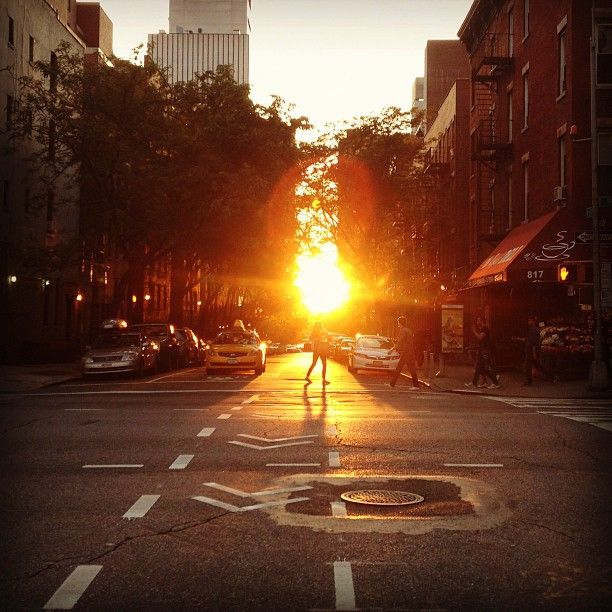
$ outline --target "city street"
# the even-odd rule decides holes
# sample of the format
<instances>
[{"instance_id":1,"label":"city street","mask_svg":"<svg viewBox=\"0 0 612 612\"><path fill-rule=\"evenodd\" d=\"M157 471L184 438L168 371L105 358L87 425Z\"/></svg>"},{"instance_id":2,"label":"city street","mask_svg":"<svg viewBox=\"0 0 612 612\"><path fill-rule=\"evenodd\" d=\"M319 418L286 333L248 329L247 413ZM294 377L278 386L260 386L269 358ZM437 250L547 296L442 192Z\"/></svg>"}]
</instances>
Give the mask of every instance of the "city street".
<instances>
[{"instance_id":1,"label":"city street","mask_svg":"<svg viewBox=\"0 0 612 612\"><path fill-rule=\"evenodd\" d=\"M609 400L553 400L409 390L408 378L391 389L384 374L349 374L343 364L328 362L329 387L323 389L318 365L309 386L302 380L312 354L270 356L265 374L231 373L207 377L201 367L135 379L118 378L68 382L29 393L0 395L2 422L2 609L163 610L297 610L604 609L612 596L610 541L612 407ZM424 498L418 503L396 506L366 505L341 500L341 493L368 489L375 501L411 501L405 492Z\"/></svg>"}]
</instances>

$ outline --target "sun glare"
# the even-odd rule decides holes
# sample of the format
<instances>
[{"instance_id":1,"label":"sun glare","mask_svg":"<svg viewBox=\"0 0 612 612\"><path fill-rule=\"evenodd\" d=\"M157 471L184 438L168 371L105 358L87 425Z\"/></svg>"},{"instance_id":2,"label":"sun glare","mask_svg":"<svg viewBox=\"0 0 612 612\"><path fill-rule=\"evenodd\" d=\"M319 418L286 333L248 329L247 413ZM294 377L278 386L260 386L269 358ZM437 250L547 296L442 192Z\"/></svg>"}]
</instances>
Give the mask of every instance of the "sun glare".
<instances>
[{"instance_id":1,"label":"sun glare","mask_svg":"<svg viewBox=\"0 0 612 612\"><path fill-rule=\"evenodd\" d=\"M349 298L350 286L338 263L338 254L336 245L330 242L322 244L317 254L304 252L298 256L297 261L298 274L295 283L301 293L302 301L306 308L313 314L322 314L331 312L343 306Z\"/></svg>"}]
</instances>

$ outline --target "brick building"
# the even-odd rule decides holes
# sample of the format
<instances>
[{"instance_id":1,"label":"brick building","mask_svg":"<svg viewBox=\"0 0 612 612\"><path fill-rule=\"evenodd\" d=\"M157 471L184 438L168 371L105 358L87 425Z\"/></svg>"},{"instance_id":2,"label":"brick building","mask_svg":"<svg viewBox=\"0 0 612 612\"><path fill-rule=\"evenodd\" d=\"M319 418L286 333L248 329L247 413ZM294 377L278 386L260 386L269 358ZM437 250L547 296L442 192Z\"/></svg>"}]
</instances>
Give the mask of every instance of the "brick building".
<instances>
[{"instance_id":1,"label":"brick building","mask_svg":"<svg viewBox=\"0 0 612 612\"><path fill-rule=\"evenodd\" d=\"M594 298L585 273L572 287L557 280L559 262L590 261L592 256L589 244L591 193L590 136L590 72L591 3L580 0L475 0L458 33L470 56L471 72L471 161L469 173L470 225L469 238L471 273L463 299L471 312L485 312L497 337L497 345L510 346L510 338L522 330L527 312L537 312L542 319L586 311ZM612 196L611 148L612 118L612 34L612 0L594 0L597 37L597 84L598 196ZM510 350L506 358L509 362L517 358ZM612 221L603 215L604 230Z\"/></svg>"}]
</instances>

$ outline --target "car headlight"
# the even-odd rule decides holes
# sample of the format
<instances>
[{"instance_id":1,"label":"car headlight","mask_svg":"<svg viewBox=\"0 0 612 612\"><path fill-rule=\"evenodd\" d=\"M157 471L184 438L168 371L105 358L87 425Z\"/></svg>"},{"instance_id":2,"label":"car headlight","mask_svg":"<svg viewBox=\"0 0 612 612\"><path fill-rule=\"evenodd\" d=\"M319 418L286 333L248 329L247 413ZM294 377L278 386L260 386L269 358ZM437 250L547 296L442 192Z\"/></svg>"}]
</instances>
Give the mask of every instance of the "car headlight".
<instances>
[{"instance_id":1,"label":"car headlight","mask_svg":"<svg viewBox=\"0 0 612 612\"><path fill-rule=\"evenodd\" d=\"M88 364L93 363L94 361L92 357L88 356L84 357L83 358L83 363Z\"/></svg>"},{"instance_id":2,"label":"car headlight","mask_svg":"<svg viewBox=\"0 0 612 612\"><path fill-rule=\"evenodd\" d=\"M366 359L369 357L366 354L358 352L354 352L354 356L357 357Z\"/></svg>"},{"instance_id":3,"label":"car headlight","mask_svg":"<svg viewBox=\"0 0 612 612\"><path fill-rule=\"evenodd\" d=\"M127 351L123 353L122 360L131 361L136 359L139 357L139 353L134 351Z\"/></svg>"}]
</instances>

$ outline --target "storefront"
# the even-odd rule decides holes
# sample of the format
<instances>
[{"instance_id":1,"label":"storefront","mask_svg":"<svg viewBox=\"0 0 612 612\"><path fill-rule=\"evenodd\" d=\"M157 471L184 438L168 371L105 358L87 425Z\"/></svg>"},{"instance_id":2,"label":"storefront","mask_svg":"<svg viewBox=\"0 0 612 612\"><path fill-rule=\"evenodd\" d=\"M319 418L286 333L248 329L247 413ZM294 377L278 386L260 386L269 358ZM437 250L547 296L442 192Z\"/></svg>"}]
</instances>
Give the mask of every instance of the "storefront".
<instances>
[{"instance_id":1,"label":"storefront","mask_svg":"<svg viewBox=\"0 0 612 612\"><path fill-rule=\"evenodd\" d=\"M556 329L571 329L568 342L581 342L580 353L589 353L592 349L592 341L588 343L590 318L593 300L592 285L592 251L587 219L578 220L566 209L559 209L520 226L511 231L471 275L462 293L463 301L466 306L466 334L469 336L472 318L483 314L489 323L496 347L497 361L499 367L516 367L521 363L523 347L521 338L525 336L527 315L532 314Z\"/></svg>"}]
</instances>

